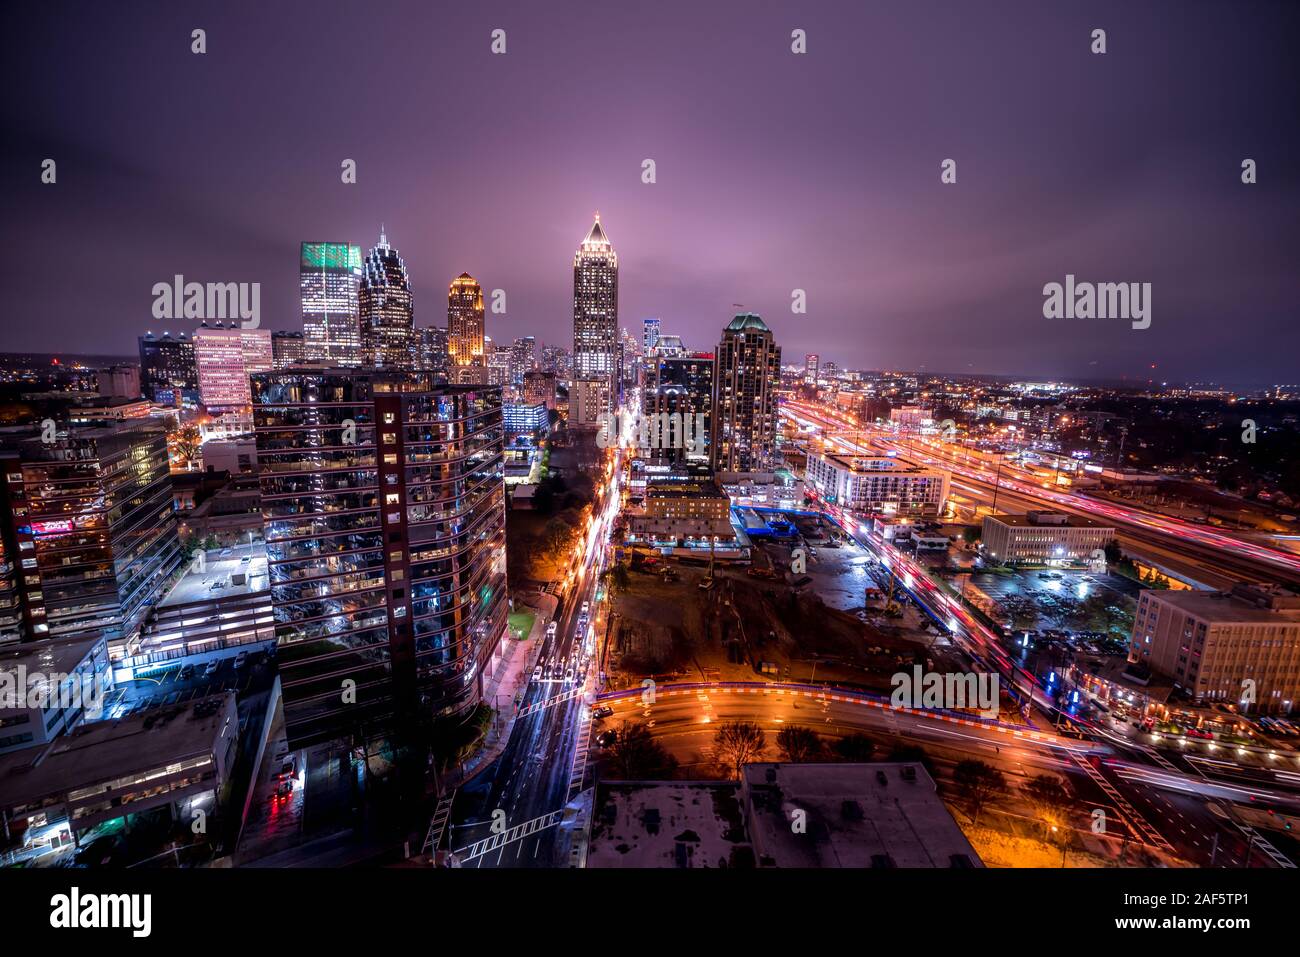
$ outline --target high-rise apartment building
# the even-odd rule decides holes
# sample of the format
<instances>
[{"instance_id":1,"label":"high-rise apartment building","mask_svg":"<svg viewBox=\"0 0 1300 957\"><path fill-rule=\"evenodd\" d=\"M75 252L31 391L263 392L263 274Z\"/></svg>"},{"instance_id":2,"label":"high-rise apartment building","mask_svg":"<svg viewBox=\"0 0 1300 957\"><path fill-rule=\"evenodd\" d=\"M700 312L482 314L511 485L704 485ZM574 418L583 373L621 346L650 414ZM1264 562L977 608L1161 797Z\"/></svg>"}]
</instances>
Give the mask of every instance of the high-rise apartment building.
<instances>
[{"instance_id":1,"label":"high-rise apartment building","mask_svg":"<svg viewBox=\"0 0 1300 957\"><path fill-rule=\"evenodd\" d=\"M574 256L574 329L573 374L576 379L608 378L612 382L617 372L618 268L617 255L602 228L598 212L593 224Z\"/></svg>"},{"instance_id":2,"label":"high-rise apartment building","mask_svg":"<svg viewBox=\"0 0 1300 957\"><path fill-rule=\"evenodd\" d=\"M254 381L254 410L266 541L286 717L291 742L309 742L347 733L373 733L392 726L467 711L479 701L483 677L496 661L506 619L503 434L500 390L485 386L449 386L430 373L391 373L304 369L259 376ZM345 701L344 681L355 696Z\"/></svg>"},{"instance_id":3,"label":"high-rise apartment building","mask_svg":"<svg viewBox=\"0 0 1300 957\"><path fill-rule=\"evenodd\" d=\"M778 414L776 396L780 383L780 348L775 344L772 332L757 314L746 313L735 316L725 329L717 352L711 436L711 463L715 471L730 472L760 471L773 465Z\"/></svg>"},{"instance_id":4,"label":"high-rise apartment building","mask_svg":"<svg viewBox=\"0 0 1300 957\"><path fill-rule=\"evenodd\" d=\"M166 331L158 338L151 332L138 338L141 369L141 392L151 401L179 406L185 399L196 402L200 399L193 342L186 333L173 337Z\"/></svg>"},{"instance_id":5,"label":"high-rise apartment building","mask_svg":"<svg viewBox=\"0 0 1300 957\"><path fill-rule=\"evenodd\" d=\"M360 246L334 242L304 242L301 246L300 269L300 294L304 340L303 357L305 361L342 366L357 366L362 361L359 301L359 290L363 270Z\"/></svg>"},{"instance_id":6,"label":"high-rise apartment building","mask_svg":"<svg viewBox=\"0 0 1300 957\"><path fill-rule=\"evenodd\" d=\"M438 326L430 326L417 329L418 352L416 366L417 371L435 372L443 381L448 381L450 369L449 336L447 328Z\"/></svg>"},{"instance_id":7,"label":"high-rise apartment building","mask_svg":"<svg viewBox=\"0 0 1300 957\"><path fill-rule=\"evenodd\" d=\"M408 270L397 250L390 246L382 229L379 241L364 261L358 296L361 330L363 365L382 370L412 371L417 352L413 314L413 299Z\"/></svg>"},{"instance_id":8,"label":"high-rise apartment building","mask_svg":"<svg viewBox=\"0 0 1300 957\"><path fill-rule=\"evenodd\" d=\"M805 354L805 362L804 379L807 384L816 384L818 380L820 358L818 354L813 353Z\"/></svg>"},{"instance_id":9,"label":"high-rise apartment building","mask_svg":"<svg viewBox=\"0 0 1300 957\"><path fill-rule=\"evenodd\" d=\"M143 615L180 562L165 429L151 422L137 421L69 429L58 433L52 442L38 432L10 438L0 450L0 473L3 477L2 529L5 551L15 566L16 609L23 641L97 633L115 642L137 636Z\"/></svg>"},{"instance_id":10,"label":"high-rise apartment building","mask_svg":"<svg viewBox=\"0 0 1300 957\"><path fill-rule=\"evenodd\" d=\"M524 375L536 367L536 341L534 336L516 337L512 346L510 377L511 384L522 387Z\"/></svg>"},{"instance_id":11,"label":"high-rise apartment building","mask_svg":"<svg viewBox=\"0 0 1300 957\"><path fill-rule=\"evenodd\" d=\"M645 356L649 357L653 355L653 352L661 331L661 320L658 318L647 318L643 320L643 346Z\"/></svg>"}]
</instances>

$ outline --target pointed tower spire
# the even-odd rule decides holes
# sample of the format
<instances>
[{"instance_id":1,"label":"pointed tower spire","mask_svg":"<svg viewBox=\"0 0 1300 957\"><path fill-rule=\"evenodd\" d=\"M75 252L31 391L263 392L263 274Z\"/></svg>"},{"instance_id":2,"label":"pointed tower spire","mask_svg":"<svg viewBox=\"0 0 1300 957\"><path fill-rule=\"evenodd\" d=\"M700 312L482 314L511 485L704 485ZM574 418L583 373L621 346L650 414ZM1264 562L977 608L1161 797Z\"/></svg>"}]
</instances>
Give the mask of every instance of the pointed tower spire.
<instances>
[{"instance_id":1,"label":"pointed tower spire","mask_svg":"<svg viewBox=\"0 0 1300 957\"><path fill-rule=\"evenodd\" d=\"M388 244L386 235L385 224L381 223L381 232L378 246L387 248Z\"/></svg>"}]
</instances>

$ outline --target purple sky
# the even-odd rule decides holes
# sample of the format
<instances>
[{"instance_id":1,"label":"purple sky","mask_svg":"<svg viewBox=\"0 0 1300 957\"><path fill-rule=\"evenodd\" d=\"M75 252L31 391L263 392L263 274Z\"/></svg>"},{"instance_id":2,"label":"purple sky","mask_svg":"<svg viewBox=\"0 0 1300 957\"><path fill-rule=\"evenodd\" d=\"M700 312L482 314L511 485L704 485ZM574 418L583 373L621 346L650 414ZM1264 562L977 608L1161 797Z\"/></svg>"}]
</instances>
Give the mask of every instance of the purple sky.
<instances>
[{"instance_id":1,"label":"purple sky","mask_svg":"<svg viewBox=\"0 0 1300 957\"><path fill-rule=\"evenodd\" d=\"M133 353L135 336L160 325L150 317L151 286L181 272L188 280L261 282L263 326L297 330L297 245L306 238L375 243L381 220L413 272L417 325L444 324L447 282L463 270L508 293L508 316L488 316L488 334L571 344L571 258L597 207L621 258L621 324L638 333L642 317L659 316L692 347L711 348L737 302L764 315L791 362L811 350L848 367L1095 377L1296 382L1300 212L1300 60L1294 54L1300 3L800 2L438 4L392 0L381 4L277 1L269 3L46 4L7 21L2 57L18 75L3 101L4 350ZM1153 283L1152 325L1042 318L1042 286L1069 273L1083 280ZM58 185L39 184L42 158L58 160ZM489 33L507 29L508 54L491 56ZM192 28L207 29L208 54L190 54ZM940 184L940 161L957 159L958 184ZM1259 183L1241 185L1240 161L1257 160ZM790 53L790 30L807 30L808 54ZM340 183L342 159L358 161L358 185ZM1089 52L1092 28L1107 29L1107 54ZM793 288L807 290L808 315L790 313ZM658 183L640 183L642 159L656 160Z\"/></svg>"}]
</instances>

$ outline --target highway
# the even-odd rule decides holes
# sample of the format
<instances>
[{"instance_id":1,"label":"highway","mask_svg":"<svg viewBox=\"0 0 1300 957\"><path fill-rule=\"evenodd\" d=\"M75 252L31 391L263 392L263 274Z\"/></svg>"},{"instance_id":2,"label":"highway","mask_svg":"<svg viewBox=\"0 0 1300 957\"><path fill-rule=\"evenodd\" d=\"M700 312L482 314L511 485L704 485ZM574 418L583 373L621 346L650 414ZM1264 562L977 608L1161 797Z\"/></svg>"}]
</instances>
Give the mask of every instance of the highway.
<instances>
[{"instance_id":1,"label":"highway","mask_svg":"<svg viewBox=\"0 0 1300 957\"><path fill-rule=\"evenodd\" d=\"M1050 489L1016 478L1013 469L1004 467L1000 473L982 463L958 462L956 452L939 443L911 439L904 445L892 431L874 426L862 427L841 414L803 402L789 402L780 411L802 427L819 431L842 451L854 454L880 454L891 449L904 458L950 472L955 486L959 478L976 488L999 488L999 504L1007 493L1018 494L1023 502L1033 502L1035 507L1061 510L1115 523L1138 553L1144 544L1161 550L1175 549L1184 559L1195 558L1203 574L1214 575L1219 569L1231 572L1233 577L1300 585L1300 557L1210 528L1159 514L1074 493ZM853 438L854 433L866 439Z\"/></svg>"}]
</instances>

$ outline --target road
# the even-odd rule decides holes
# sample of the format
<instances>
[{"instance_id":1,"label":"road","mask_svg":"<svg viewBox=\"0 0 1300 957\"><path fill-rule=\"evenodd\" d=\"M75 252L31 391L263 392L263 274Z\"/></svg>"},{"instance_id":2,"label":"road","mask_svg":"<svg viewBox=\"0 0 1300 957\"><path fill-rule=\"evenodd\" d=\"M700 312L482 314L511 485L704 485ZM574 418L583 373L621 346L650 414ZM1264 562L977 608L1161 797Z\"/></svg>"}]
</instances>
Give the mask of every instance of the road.
<instances>
[{"instance_id":1,"label":"road","mask_svg":"<svg viewBox=\"0 0 1300 957\"><path fill-rule=\"evenodd\" d=\"M1181 553L1184 559L1193 558L1210 574L1227 570L1240 578L1300 585L1300 554L1282 551L1213 529L1144 510L1065 491L1049 489L1015 477L1014 469L1004 468L1000 472L981 462L959 461L956 449L918 437L903 444L895 434L880 427L858 425L839 413L805 402L792 402L782 406L781 413L805 428L818 431L843 451L858 454L880 454L888 448L909 459L948 471L955 482L960 479L977 486L998 487L1001 495L1015 492L1039 508L1057 509L1113 522L1135 543L1146 543Z\"/></svg>"},{"instance_id":2,"label":"road","mask_svg":"<svg viewBox=\"0 0 1300 957\"><path fill-rule=\"evenodd\" d=\"M562 867L566 839L561 812L581 787L586 761L579 753L584 731L589 730L590 699L597 683L596 652L607 623L604 602L598 601L600 577L606 565L610 532L619 507L623 458L622 449L610 449L606 477L598 484L598 496L562 588L555 633L546 637L534 677L528 684L504 752L462 789L452 811L448 843L464 867Z\"/></svg>"}]
</instances>

